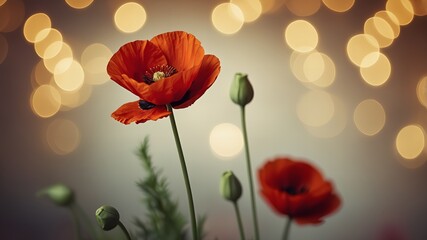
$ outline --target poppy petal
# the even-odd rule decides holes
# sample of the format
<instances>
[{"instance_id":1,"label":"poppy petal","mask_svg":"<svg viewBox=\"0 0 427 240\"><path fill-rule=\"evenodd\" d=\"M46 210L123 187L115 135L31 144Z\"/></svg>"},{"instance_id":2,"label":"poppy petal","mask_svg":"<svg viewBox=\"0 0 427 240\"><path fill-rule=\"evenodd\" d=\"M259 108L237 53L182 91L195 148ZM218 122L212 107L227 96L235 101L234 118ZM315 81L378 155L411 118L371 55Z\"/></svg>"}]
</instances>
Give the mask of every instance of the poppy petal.
<instances>
[{"instance_id":1,"label":"poppy petal","mask_svg":"<svg viewBox=\"0 0 427 240\"><path fill-rule=\"evenodd\" d=\"M199 71L200 66L196 66L186 71L179 72L169 77L162 79L151 84L150 85L140 84L138 89L141 98L149 102L153 103L157 105L163 105L170 104L179 100L183 98L184 95L190 87L192 82L196 77Z\"/></svg>"},{"instance_id":2,"label":"poppy petal","mask_svg":"<svg viewBox=\"0 0 427 240\"><path fill-rule=\"evenodd\" d=\"M120 107L114 112L110 115L116 120L124 124L129 124L133 122L140 123L145 122L149 120L156 120L170 115L165 106L157 106L148 110L142 110L139 106L139 101L131 102L125 104Z\"/></svg>"},{"instance_id":3,"label":"poppy petal","mask_svg":"<svg viewBox=\"0 0 427 240\"><path fill-rule=\"evenodd\" d=\"M301 215L295 218L295 219L297 223L302 225L307 224L318 224L323 222L322 218L334 212L340 207L341 203L341 201L339 197L335 194L332 194L314 209L311 210L309 214L305 215Z\"/></svg>"},{"instance_id":4,"label":"poppy petal","mask_svg":"<svg viewBox=\"0 0 427 240\"><path fill-rule=\"evenodd\" d=\"M112 80L137 95L135 88L121 76L124 74L128 76L132 80L140 83L143 82L143 77L148 69L160 65L168 64L167 63L166 59L161 50L149 41L142 41L140 40L132 42L123 45L112 57L107 66L107 71Z\"/></svg>"},{"instance_id":5,"label":"poppy petal","mask_svg":"<svg viewBox=\"0 0 427 240\"><path fill-rule=\"evenodd\" d=\"M200 69L196 78L192 83L191 87L186 93L183 99L174 104L174 108L178 109L179 108L185 108L191 105L204 94L209 87L215 82L220 71L220 61L216 56L212 55L205 55L202 62Z\"/></svg>"},{"instance_id":6,"label":"poppy petal","mask_svg":"<svg viewBox=\"0 0 427 240\"><path fill-rule=\"evenodd\" d=\"M154 37L151 41L154 44L162 51L167 60L168 65L172 66L179 71L185 71L195 66L200 65L204 55L204 50L200 42L194 35L181 31L175 31L161 34Z\"/></svg>"}]
</instances>

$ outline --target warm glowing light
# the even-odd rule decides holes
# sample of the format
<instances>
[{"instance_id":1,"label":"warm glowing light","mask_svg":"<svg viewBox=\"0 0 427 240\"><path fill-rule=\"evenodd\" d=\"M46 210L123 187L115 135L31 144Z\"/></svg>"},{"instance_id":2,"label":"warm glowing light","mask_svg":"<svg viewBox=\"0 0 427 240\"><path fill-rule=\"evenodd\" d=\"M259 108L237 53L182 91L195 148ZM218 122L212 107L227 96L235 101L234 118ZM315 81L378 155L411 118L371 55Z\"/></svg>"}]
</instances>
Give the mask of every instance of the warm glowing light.
<instances>
[{"instance_id":1,"label":"warm glowing light","mask_svg":"<svg viewBox=\"0 0 427 240\"><path fill-rule=\"evenodd\" d=\"M303 67L303 71L306 78L309 82L313 82L319 80L320 78L323 74L325 70L325 63L322 54L318 52L311 52L307 57L304 62Z\"/></svg>"},{"instance_id":2,"label":"warm glowing light","mask_svg":"<svg viewBox=\"0 0 427 240\"><path fill-rule=\"evenodd\" d=\"M259 18L262 12L262 6L260 1L258 0L231 0L230 2L233 4L237 5L241 10L244 16L244 21L247 22L252 22Z\"/></svg>"},{"instance_id":3,"label":"warm glowing light","mask_svg":"<svg viewBox=\"0 0 427 240\"><path fill-rule=\"evenodd\" d=\"M82 9L87 7L95 0L65 0L66 3L71 7L77 9Z\"/></svg>"},{"instance_id":4,"label":"warm glowing light","mask_svg":"<svg viewBox=\"0 0 427 240\"><path fill-rule=\"evenodd\" d=\"M62 60L57 64L55 68L54 75L55 82L59 88L60 87L62 90L69 91L74 91L80 89L84 82L84 74L83 69L80 64L80 63L74 60L69 67L69 63L67 59L63 59L65 60Z\"/></svg>"},{"instance_id":5,"label":"warm glowing light","mask_svg":"<svg viewBox=\"0 0 427 240\"><path fill-rule=\"evenodd\" d=\"M40 32L44 29L50 29L51 27L51 20L47 14L43 13L38 13L31 15L25 22L23 29L23 34L27 41L32 43L36 42L36 37L38 38L37 40L40 41L47 37L49 33L49 31L44 31L39 35Z\"/></svg>"},{"instance_id":6,"label":"warm glowing light","mask_svg":"<svg viewBox=\"0 0 427 240\"><path fill-rule=\"evenodd\" d=\"M394 39L398 37L400 33L400 28L399 21L395 15L395 14L389 11L382 10L384 11L380 11L375 14L375 17L378 17L384 20L388 23L391 28L393 32L393 37ZM388 37L387 30L379 30L379 27L381 26L377 26L378 30L382 33L380 34L386 34L383 36ZM379 23L381 22L376 22Z\"/></svg>"},{"instance_id":7,"label":"warm glowing light","mask_svg":"<svg viewBox=\"0 0 427 240\"><path fill-rule=\"evenodd\" d=\"M423 151L425 144L425 139L424 130L420 126L416 125L408 125L401 129L398 134L396 138L396 148L398 152L403 158L408 159L414 159L419 156L419 154Z\"/></svg>"},{"instance_id":8,"label":"warm glowing light","mask_svg":"<svg viewBox=\"0 0 427 240\"><path fill-rule=\"evenodd\" d=\"M328 123L332 118L334 116L335 108L334 102L330 94L326 92L318 90L311 90L302 96L299 100L297 106L297 114L300 121L309 126L315 127L319 127Z\"/></svg>"},{"instance_id":9,"label":"warm glowing light","mask_svg":"<svg viewBox=\"0 0 427 240\"><path fill-rule=\"evenodd\" d=\"M361 67L360 70L361 75L365 82L373 86L380 86L384 84L389 78L391 73L391 65L388 59L384 54L380 53L380 54L377 61L372 65L368 67Z\"/></svg>"},{"instance_id":10,"label":"warm glowing light","mask_svg":"<svg viewBox=\"0 0 427 240\"><path fill-rule=\"evenodd\" d=\"M245 20L244 15L241 9L236 5L232 3L223 3L216 6L212 12L211 19L214 26L219 32L226 34L233 34L237 32L241 29L243 25Z\"/></svg>"},{"instance_id":11,"label":"warm glowing light","mask_svg":"<svg viewBox=\"0 0 427 240\"><path fill-rule=\"evenodd\" d=\"M61 104L61 100L60 95L57 90L53 87L49 85L42 85L35 89L31 96L31 100L30 101L33 112L37 115L41 117L46 118L50 117L54 115L59 111Z\"/></svg>"},{"instance_id":12,"label":"warm glowing light","mask_svg":"<svg viewBox=\"0 0 427 240\"><path fill-rule=\"evenodd\" d=\"M364 25L364 33L372 36L377 40L380 47L383 48L390 46L394 39L394 32L392 28L388 22L382 18L380 17L372 17L367 20L366 21Z\"/></svg>"},{"instance_id":13,"label":"warm glowing light","mask_svg":"<svg viewBox=\"0 0 427 240\"><path fill-rule=\"evenodd\" d=\"M58 30L51 28L49 29L44 29L39 32L36 37L34 46L35 50L39 57L48 59L52 58L60 52L62 45L59 43L61 43L63 39L62 35Z\"/></svg>"},{"instance_id":14,"label":"warm glowing light","mask_svg":"<svg viewBox=\"0 0 427 240\"><path fill-rule=\"evenodd\" d=\"M303 83L309 83L314 85L318 87L328 87L334 82L336 73L335 69L335 65L331 59L326 54L315 51L308 53L302 53L295 51L291 54L290 65L292 72L297 79Z\"/></svg>"},{"instance_id":15,"label":"warm glowing light","mask_svg":"<svg viewBox=\"0 0 427 240\"><path fill-rule=\"evenodd\" d=\"M414 14L418 16L423 16L427 15L427 0L410 0L411 3L414 9Z\"/></svg>"},{"instance_id":16,"label":"warm glowing light","mask_svg":"<svg viewBox=\"0 0 427 240\"><path fill-rule=\"evenodd\" d=\"M53 73L55 72L55 68L58 63L61 62L61 68L64 72L68 67L70 67L73 61L73 52L71 48L67 43L63 42L60 43L62 43L60 51L53 57L48 59L43 59L44 64L46 68L49 72ZM55 42L58 43L60 42Z\"/></svg>"},{"instance_id":17,"label":"warm glowing light","mask_svg":"<svg viewBox=\"0 0 427 240\"><path fill-rule=\"evenodd\" d=\"M320 0L286 0L285 3L288 9L294 14L298 16L309 16L314 14L320 9L322 1Z\"/></svg>"},{"instance_id":18,"label":"warm glowing light","mask_svg":"<svg viewBox=\"0 0 427 240\"><path fill-rule=\"evenodd\" d=\"M87 102L87 101L90 97L92 93L92 86L87 84L83 84L81 88L77 90L73 91L65 91L61 89L58 89L59 94L60 92L61 98L61 106L60 110L63 111L71 110L80 106Z\"/></svg>"},{"instance_id":19,"label":"warm glowing light","mask_svg":"<svg viewBox=\"0 0 427 240\"><path fill-rule=\"evenodd\" d=\"M22 0L12 0L8 1L5 1L0 8L0 32L11 32L17 29L17 28L21 26L24 21L25 17L25 6Z\"/></svg>"},{"instance_id":20,"label":"warm glowing light","mask_svg":"<svg viewBox=\"0 0 427 240\"><path fill-rule=\"evenodd\" d=\"M72 152L79 146L80 142L80 131L76 124L70 120L62 119L54 119L50 124L47 129L46 136L47 142L49 146L55 153L60 155L64 155L68 154Z\"/></svg>"},{"instance_id":21,"label":"warm glowing light","mask_svg":"<svg viewBox=\"0 0 427 240\"><path fill-rule=\"evenodd\" d=\"M53 76L46 68L44 65L43 60L40 60L35 66L33 69L32 74L34 78L35 87L47 84L50 84L50 82Z\"/></svg>"},{"instance_id":22,"label":"warm glowing light","mask_svg":"<svg viewBox=\"0 0 427 240\"><path fill-rule=\"evenodd\" d=\"M368 67L374 64L378 60L379 56L379 45L377 40L373 36L366 34L359 34L354 36L348 41L347 48L347 54L350 60L356 65L360 67Z\"/></svg>"},{"instance_id":23,"label":"warm glowing light","mask_svg":"<svg viewBox=\"0 0 427 240\"><path fill-rule=\"evenodd\" d=\"M112 54L111 50L105 45L99 43L95 43L85 48L82 54L81 59L81 63L84 70L86 74L86 83L91 84L97 85L98 84L102 84L108 81L109 77L105 70L110 58L111 58Z\"/></svg>"},{"instance_id":24,"label":"warm glowing light","mask_svg":"<svg viewBox=\"0 0 427 240\"><path fill-rule=\"evenodd\" d=\"M138 31L145 24L147 16L145 10L142 5L134 2L130 2L122 5L116 10L114 17L114 21L117 28L121 31L127 33L132 33Z\"/></svg>"},{"instance_id":25,"label":"warm glowing light","mask_svg":"<svg viewBox=\"0 0 427 240\"><path fill-rule=\"evenodd\" d=\"M386 115L384 109L380 103L373 99L367 99L358 104L358 105L354 111L353 118L355 124L359 131L366 135L371 136L375 135L382 130L385 124L386 120Z\"/></svg>"},{"instance_id":26,"label":"warm glowing light","mask_svg":"<svg viewBox=\"0 0 427 240\"><path fill-rule=\"evenodd\" d=\"M0 0L0 6L1 6L6 3L7 0Z\"/></svg>"},{"instance_id":27,"label":"warm glowing light","mask_svg":"<svg viewBox=\"0 0 427 240\"><path fill-rule=\"evenodd\" d=\"M8 52L8 44L7 40L4 36L0 34L0 64L6 59Z\"/></svg>"},{"instance_id":28,"label":"warm glowing light","mask_svg":"<svg viewBox=\"0 0 427 240\"><path fill-rule=\"evenodd\" d=\"M211 149L218 155L222 157L228 157L226 158L232 157L238 154L242 150L243 146L243 137L240 129L236 126L230 123L223 123L218 125L213 128L210 134L210 138L209 140Z\"/></svg>"},{"instance_id":29,"label":"warm glowing light","mask_svg":"<svg viewBox=\"0 0 427 240\"><path fill-rule=\"evenodd\" d=\"M336 71L335 65L331 58L327 55L323 53L318 53L321 55L323 62L323 72L318 79L311 83L319 87L329 87L335 81Z\"/></svg>"},{"instance_id":30,"label":"warm glowing light","mask_svg":"<svg viewBox=\"0 0 427 240\"><path fill-rule=\"evenodd\" d=\"M260 0L260 2L262 6L262 13L265 14L273 13L279 11L282 7L284 5L285 1L279 0Z\"/></svg>"},{"instance_id":31,"label":"warm glowing light","mask_svg":"<svg viewBox=\"0 0 427 240\"><path fill-rule=\"evenodd\" d=\"M355 2L355 0L322 0L326 7L336 12L345 12L352 8Z\"/></svg>"},{"instance_id":32,"label":"warm glowing light","mask_svg":"<svg viewBox=\"0 0 427 240\"><path fill-rule=\"evenodd\" d=\"M427 108L427 76L425 76L418 82L416 91L417 93L417 97L419 101L423 106Z\"/></svg>"},{"instance_id":33,"label":"warm glowing light","mask_svg":"<svg viewBox=\"0 0 427 240\"><path fill-rule=\"evenodd\" d=\"M414 9L410 1L408 0L388 0L386 4L386 10L392 12L397 18L400 26L401 25L406 25L410 23L413 19L414 15Z\"/></svg>"},{"instance_id":34,"label":"warm glowing light","mask_svg":"<svg viewBox=\"0 0 427 240\"><path fill-rule=\"evenodd\" d=\"M284 36L285 40L289 47L296 51L301 52L309 52L313 50L317 47L318 41L318 34L314 26L310 22L303 20L296 20L288 25L284 32Z\"/></svg>"}]
</instances>

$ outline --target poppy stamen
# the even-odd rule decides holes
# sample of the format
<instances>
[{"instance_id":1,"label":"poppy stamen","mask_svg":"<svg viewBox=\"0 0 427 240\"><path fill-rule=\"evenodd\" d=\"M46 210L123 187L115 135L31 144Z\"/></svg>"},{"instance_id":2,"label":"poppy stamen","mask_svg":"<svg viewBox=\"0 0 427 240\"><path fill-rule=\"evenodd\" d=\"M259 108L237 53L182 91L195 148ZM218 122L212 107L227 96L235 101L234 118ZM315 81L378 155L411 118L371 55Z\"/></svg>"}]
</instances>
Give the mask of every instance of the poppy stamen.
<instances>
[{"instance_id":1,"label":"poppy stamen","mask_svg":"<svg viewBox=\"0 0 427 240\"><path fill-rule=\"evenodd\" d=\"M295 195L302 194L306 192L307 192L308 189L306 187L302 186L303 187L286 186L283 186L279 189L283 192L285 192L289 194L290 195Z\"/></svg>"},{"instance_id":2,"label":"poppy stamen","mask_svg":"<svg viewBox=\"0 0 427 240\"><path fill-rule=\"evenodd\" d=\"M173 75L173 74L177 73L177 71L173 66L167 65L158 65L156 66L151 68L147 70L143 77L145 83L150 84Z\"/></svg>"}]
</instances>

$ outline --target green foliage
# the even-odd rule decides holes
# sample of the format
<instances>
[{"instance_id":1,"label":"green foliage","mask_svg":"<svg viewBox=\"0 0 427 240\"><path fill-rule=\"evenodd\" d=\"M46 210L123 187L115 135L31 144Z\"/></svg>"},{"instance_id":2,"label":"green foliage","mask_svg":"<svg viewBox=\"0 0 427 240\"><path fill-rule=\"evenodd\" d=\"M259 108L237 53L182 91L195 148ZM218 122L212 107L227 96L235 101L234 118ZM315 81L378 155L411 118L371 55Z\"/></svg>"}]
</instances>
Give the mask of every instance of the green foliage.
<instances>
[{"instance_id":1,"label":"green foliage","mask_svg":"<svg viewBox=\"0 0 427 240\"><path fill-rule=\"evenodd\" d=\"M177 202L173 201L169 190L166 178L161 177L161 171L156 169L152 164L151 157L148 152L148 138L145 138L138 152L142 165L147 174L145 178L136 183L144 195L143 202L146 206L147 209L146 220L135 219L135 223L139 229L137 232L137 237L146 240L180 240L187 239L186 235L186 222L183 216L179 211Z\"/></svg>"}]
</instances>

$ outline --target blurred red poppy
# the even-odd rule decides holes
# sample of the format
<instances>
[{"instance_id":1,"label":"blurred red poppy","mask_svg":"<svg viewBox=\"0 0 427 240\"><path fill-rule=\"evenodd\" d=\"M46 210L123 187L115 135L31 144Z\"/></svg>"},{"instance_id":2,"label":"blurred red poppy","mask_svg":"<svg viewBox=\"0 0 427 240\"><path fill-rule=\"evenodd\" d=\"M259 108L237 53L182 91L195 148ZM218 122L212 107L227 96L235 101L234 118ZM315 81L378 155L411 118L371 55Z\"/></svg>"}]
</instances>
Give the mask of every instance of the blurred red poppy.
<instances>
[{"instance_id":1,"label":"blurred red poppy","mask_svg":"<svg viewBox=\"0 0 427 240\"><path fill-rule=\"evenodd\" d=\"M261 194L271 207L279 214L287 215L300 224L317 224L323 222L322 218L332 213L338 209L341 203L340 199L334 191L333 187L331 182L325 180L317 169L306 162L298 161L283 157L280 157L267 162L258 172L261 189Z\"/></svg>"},{"instance_id":2,"label":"blurred red poppy","mask_svg":"<svg viewBox=\"0 0 427 240\"><path fill-rule=\"evenodd\" d=\"M220 61L215 55L204 55L204 50L199 40L191 34L179 31L160 34L149 40L139 40L125 44L113 55L108 64L107 71L111 79L137 96L140 100L124 104L112 114L113 118L125 124L134 122L141 123L150 120L155 120L170 115L165 106L169 104L174 108L184 108L189 106L202 96L207 89L214 83L220 71Z\"/></svg>"}]
</instances>

